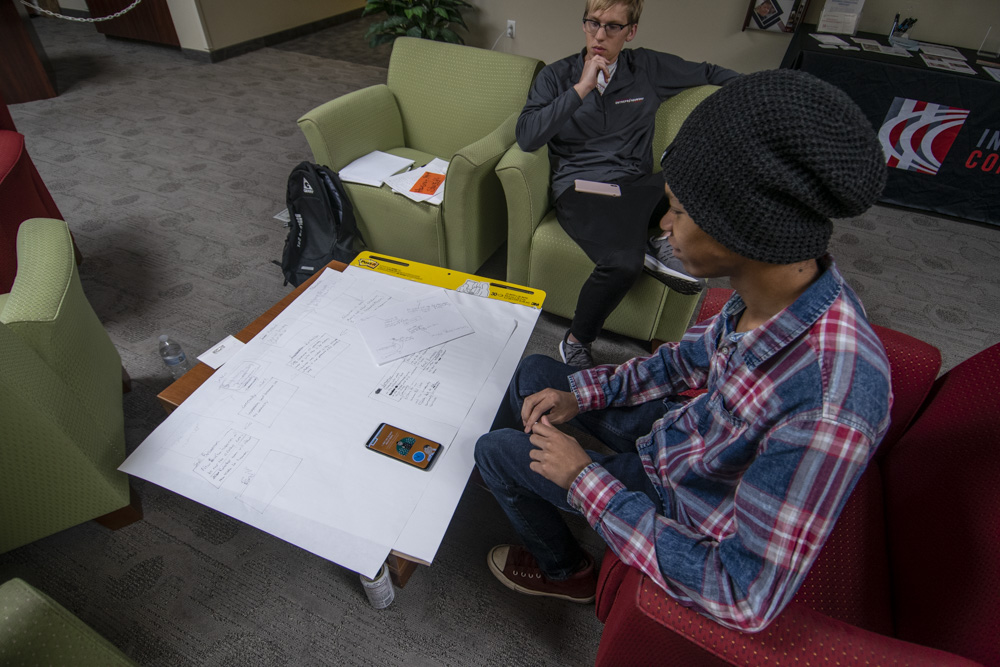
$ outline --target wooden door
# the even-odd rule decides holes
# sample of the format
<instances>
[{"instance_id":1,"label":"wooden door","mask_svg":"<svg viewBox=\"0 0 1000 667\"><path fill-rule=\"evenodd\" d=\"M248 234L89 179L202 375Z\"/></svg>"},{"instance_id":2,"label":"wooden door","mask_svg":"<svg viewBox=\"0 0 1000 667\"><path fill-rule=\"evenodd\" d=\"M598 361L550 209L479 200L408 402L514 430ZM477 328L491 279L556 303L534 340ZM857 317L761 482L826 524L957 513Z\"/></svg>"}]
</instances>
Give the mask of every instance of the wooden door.
<instances>
[{"instance_id":1,"label":"wooden door","mask_svg":"<svg viewBox=\"0 0 1000 667\"><path fill-rule=\"evenodd\" d=\"M21 5L15 5L16 0L0 0L0 92L9 104L21 103L35 100L51 98L57 95L52 68L30 22L26 12L18 10Z\"/></svg>"},{"instance_id":2,"label":"wooden door","mask_svg":"<svg viewBox=\"0 0 1000 667\"><path fill-rule=\"evenodd\" d=\"M110 36L120 37L180 47L179 41L166 0L143 0L138 6L122 16L112 20L95 23L98 32ZM92 17L107 16L121 10L130 5L132 0L85 0Z\"/></svg>"}]
</instances>

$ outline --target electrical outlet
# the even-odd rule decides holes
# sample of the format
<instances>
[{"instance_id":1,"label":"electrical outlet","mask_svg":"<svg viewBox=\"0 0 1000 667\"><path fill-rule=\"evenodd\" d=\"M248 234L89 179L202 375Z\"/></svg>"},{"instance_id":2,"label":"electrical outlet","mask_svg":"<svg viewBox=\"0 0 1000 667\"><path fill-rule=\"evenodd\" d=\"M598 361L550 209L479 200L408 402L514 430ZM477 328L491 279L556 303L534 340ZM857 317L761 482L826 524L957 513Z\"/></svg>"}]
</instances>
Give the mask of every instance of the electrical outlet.
<instances>
[{"instance_id":1,"label":"electrical outlet","mask_svg":"<svg viewBox=\"0 0 1000 667\"><path fill-rule=\"evenodd\" d=\"M510 20L510 18L507 22L506 36L513 39L515 36L515 20Z\"/></svg>"}]
</instances>

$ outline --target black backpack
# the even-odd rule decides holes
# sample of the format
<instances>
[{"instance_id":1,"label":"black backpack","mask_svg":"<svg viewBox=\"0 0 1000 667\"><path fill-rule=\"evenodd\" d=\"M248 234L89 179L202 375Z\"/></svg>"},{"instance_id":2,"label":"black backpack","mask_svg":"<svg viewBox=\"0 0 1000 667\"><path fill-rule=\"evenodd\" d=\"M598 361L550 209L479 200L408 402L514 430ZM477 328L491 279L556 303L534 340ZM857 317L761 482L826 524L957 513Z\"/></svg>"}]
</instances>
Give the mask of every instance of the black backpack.
<instances>
[{"instance_id":1,"label":"black backpack","mask_svg":"<svg viewBox=\"0 0 1000 667\"><path fill-rule=\"evenodd\" d=\"M337 173L327 167L303 161L292 170L288 180L286 199L289 217L289 230L280 264L286 284L299 285L331 261L351 262L359 252L355 247L356 239L364 248L365 242L357 227L352 205Z\"/></svg>"}]
</instances>

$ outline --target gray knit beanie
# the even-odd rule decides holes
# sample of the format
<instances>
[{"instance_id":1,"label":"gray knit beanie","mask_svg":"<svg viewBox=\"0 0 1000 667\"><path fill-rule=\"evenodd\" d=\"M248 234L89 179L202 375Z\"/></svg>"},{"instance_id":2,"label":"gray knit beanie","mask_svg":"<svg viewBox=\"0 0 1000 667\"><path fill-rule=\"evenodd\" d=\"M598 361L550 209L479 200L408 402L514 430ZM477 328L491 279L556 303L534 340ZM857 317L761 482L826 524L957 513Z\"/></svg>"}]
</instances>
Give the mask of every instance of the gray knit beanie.
<instances>
[{"instance_id":1,"label":"gray knit beanie","mask_svg":"<svg viewBox=\"0 0 1000 667\"><path fill-rule=\"evenodd\" d=\"M661 161L666 182L696 224L722 245L744 257L773 264L787 264L823 256L832 232L831 218L857 216L869 208L881 194L886 178L885 158L873 128L858 106L841 90L805 72L784 69L764 71L737 78L700 103L687 118Z\"/></svg>"}]
</instances>

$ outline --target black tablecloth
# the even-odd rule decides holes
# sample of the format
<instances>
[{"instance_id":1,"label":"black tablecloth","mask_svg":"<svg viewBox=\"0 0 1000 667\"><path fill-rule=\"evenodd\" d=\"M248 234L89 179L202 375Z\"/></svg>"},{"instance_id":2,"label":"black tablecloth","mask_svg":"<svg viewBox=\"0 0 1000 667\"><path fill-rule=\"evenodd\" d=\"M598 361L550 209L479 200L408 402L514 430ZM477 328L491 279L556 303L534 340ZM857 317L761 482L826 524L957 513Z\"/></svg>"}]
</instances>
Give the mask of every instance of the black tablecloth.
<instances>
[{"instance_id":1,"label":"black tablecloth","mask_svg":"<svg viewBox=\"0 0 1000 667\"><path fill-rule=\"evenodd\" d=\"M983 72L975 51L959 48L977 75L949 72L927 67L918 53L912 51L910 58L869 52L822 48L812 34L816 26L802 25L793 39L781 66L804 70L841 88L857 102L881 137L890 167L883 202L1000 225L1000 84ZM856 36L888 44L887 36L861 33ZM837 36L854 46L848 35Z\"/></svg>"}]
</instances>

